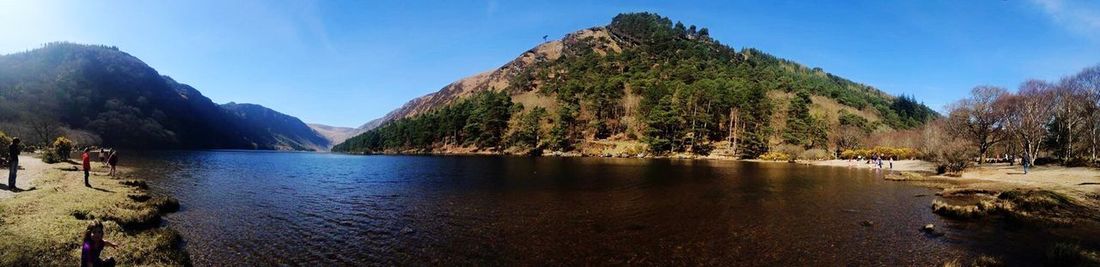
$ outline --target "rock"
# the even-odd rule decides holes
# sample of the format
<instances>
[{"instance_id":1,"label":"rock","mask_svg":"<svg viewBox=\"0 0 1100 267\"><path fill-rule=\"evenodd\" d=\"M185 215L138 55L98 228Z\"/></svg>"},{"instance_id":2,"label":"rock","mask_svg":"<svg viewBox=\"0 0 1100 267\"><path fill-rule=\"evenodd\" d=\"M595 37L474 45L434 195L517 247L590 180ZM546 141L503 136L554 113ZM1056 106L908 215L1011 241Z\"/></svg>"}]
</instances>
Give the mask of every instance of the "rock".
<instances>
[{"instance_id":1,"label":"rock","mask_svg":"<svg viewBox=\"0 0 1100 267\"><path fill-rule=\"evenodd\" d=\"M409 227L405 227L399 232L402 234L410 234L415 232L414 230Z\"/></svg>"},{"instance_id":2,"label":"rock","mask_svg":"<svg viewBox=\"0 0 1100 267\"><path fill-rule=\"evenodd\" d=\"M936 230L934 225L932 224L926 224L925 226L921 228L921 230L926 236L936 238L944 236L946 234Z\"/></svg>"},{"instance_id":3,"label":"rock","mask_svg":"<svg viewBox=\"0 0 1100 267\"><path fill-rule=\"evenodd\" d=\"M874 226L874 222L873 221L866 220L859 223L863 226L868 227Z\"/></svg>"},{"instance_id":4,"label":"rock","mask_svg":"<svg viewBox=\"0 0 1100 267\"><path fill-rule=\"evenodd\" d=\"M934 232L935 230L935 226L932 224L926 224L923 228L922 226L922 231L929 232Z\"/></svg>"}]
</instances>

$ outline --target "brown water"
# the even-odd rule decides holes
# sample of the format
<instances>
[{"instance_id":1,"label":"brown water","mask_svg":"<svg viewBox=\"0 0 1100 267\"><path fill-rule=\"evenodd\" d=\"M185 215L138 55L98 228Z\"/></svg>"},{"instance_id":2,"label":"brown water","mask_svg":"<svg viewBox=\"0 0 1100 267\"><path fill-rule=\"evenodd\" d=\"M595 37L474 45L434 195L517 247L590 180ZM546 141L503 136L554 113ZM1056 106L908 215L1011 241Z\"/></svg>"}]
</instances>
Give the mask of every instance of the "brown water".
<instances>
[{"instance_id":1,"label":"brown water","mask_svg":"<svg viewBox=\"0 0 1100 267\"><path fill-rule=\"evenodd\" d=\"M988 254L1018 262L1035 260L1026 244L1034 234L1015 233L987 224L948 221L930 213L931 190L882 179L879 171L789 164L726 161L570 158L391 156L357 156L334 154L225 151L153 152L129 157L129 163L141 169L137 174L149 177L154 188L179 198L184 209L168 217L169 225L182 233L196 265L366 265L541 265L644 264L663 265L702 264L725 265L937 265L954 258ZM946 235L936 236L923 233L918 229L931 222Z\"/></svg>"}]
</instances>

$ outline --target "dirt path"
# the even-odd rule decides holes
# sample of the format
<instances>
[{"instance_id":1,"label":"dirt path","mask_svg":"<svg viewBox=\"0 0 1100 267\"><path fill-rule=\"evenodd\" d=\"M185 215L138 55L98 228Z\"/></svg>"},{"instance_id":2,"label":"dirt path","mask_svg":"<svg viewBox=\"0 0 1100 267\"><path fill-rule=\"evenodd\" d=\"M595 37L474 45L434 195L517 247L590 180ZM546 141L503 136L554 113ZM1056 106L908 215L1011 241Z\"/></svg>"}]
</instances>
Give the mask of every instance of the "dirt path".
<instances>
[{"instance_id":1,"label":"dirt path","mask_svg":"<svg viewBox=\"0 0 1100 267\"><path fill-rule=\"evenodd\" d=\"M41 159L32 157L27 155L19 155L19 165L20 169L17 173L17 179L16 184L18 189L27 190L35 187L35 182L44 175L47 170L52 167L48 164L44 163ZM0 190L0 199L12 198L16 193L6 189L11 185L7 185L9 169L5 168L2 171L2 177L0 177L0 182L4 185L3 190Z\"/></svg>"}]
</instances>

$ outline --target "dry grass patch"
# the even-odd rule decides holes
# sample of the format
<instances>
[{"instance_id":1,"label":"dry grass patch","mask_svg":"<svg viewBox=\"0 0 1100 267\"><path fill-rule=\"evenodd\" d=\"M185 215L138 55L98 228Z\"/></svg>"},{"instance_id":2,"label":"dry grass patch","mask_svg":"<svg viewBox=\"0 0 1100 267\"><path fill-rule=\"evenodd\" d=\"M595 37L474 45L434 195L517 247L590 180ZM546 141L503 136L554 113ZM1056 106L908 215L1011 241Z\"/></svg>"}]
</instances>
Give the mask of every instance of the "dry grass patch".
<instances>
[{"instance_id":1,"label":"dry grass patch","mask_svg":"<svg viewBox=\"0 0 1100 267\"><path fill-rule=\"evenodd\" d=\"M113 256L123 265L154 266L168 266L189 265L189 257L180 246L182 238L174 231L160 227L162 211L178 209L178 202L163 196L149 196L142 187L127 186L114 179L97 175L92 177L93 188L84 187L82 174L60 171L53 165L37 181L38 189L21 193L10 199L0 201L0 266L55 266L74 265L79 262L81 237L89 220L98 219L104 221L106 238L120 245L116 248L109 248L104 251L104 257ZM136 201L131 196L148 196L145 201Z\"/></svg>"}]
</instances>

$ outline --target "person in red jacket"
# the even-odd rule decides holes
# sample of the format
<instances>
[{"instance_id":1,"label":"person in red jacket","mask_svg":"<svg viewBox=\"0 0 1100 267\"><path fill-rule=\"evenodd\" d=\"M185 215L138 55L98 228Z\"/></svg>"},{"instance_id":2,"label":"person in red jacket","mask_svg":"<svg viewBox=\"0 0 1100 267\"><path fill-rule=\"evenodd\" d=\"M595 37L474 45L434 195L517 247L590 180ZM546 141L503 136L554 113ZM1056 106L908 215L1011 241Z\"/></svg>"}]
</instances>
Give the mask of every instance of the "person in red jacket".
<instances>
[{"instance_id":1,"label":"person in red jacket","mask_svg":"<svg viewBox=\"0 0 1100 267\"><path fill-rule=\"evenodd\" d=\"M86 187L91 187L89 181L90 170L91 168L89 150L88 148L85 148L82 154L82 162L84 174L84 182Z\"/></svg>"}]
</instances>

